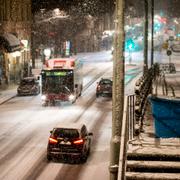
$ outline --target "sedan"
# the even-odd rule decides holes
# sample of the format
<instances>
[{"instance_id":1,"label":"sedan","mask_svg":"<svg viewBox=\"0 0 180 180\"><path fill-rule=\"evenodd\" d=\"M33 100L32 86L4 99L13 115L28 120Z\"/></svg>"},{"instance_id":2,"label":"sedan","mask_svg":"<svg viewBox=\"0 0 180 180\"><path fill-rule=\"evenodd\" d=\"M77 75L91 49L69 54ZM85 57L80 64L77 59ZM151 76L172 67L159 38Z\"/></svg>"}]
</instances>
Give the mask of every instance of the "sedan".
<instances>
[{"instance_id":1,"label":"sedan","mask_svg":"<svg viewBox=\"0 0 180 180\"><path fill-rule=\"evenodd\" d=\"M113 84L111 79L109 78L103 78L97 83L96 92L96 97L103 96L107 96L112 97L112 84Z\"/></svg>"},{"instance_id":2,"label":"sedan","mask_svg":"<svg viewBox=\"0 0 180 180\"><path fill-rule=\"evenodd\" d=\"M38 95L40 92L40 87L39 83L36 79L35 77L26 77L21 80L19 85L17 89L17 93L19 96L22 95Z\"/></svg>"}]
</instances>

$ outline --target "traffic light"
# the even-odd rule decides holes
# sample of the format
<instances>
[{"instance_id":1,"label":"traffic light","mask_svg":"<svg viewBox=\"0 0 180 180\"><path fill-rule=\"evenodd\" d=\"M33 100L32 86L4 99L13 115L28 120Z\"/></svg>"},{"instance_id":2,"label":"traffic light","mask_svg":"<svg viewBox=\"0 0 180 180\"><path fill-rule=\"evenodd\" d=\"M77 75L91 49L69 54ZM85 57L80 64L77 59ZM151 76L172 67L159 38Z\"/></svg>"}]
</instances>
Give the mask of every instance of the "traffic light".
<instances>
[{"instance_id":1,"label":"traffic light","mask_svg":"<svg viewBox=\"0 0 180 180\"><path fill-rule=\"evenodd\" d=\"M135 41L134 43L133 39L130 38L126 40L125 43L125 49L130 51L135 49Z\"/></svg>"},{"instance_id":2,"label":"traffic light","mask_svg":"<svg viewBox=\"0 0 180 180\"><path fill-rule=\"evenodd\" d=\"M160 31L160 30L162 27L162 23L156 22L155 21L154 28L155 33L156 31Z\"/></svg>"}]
</instances>

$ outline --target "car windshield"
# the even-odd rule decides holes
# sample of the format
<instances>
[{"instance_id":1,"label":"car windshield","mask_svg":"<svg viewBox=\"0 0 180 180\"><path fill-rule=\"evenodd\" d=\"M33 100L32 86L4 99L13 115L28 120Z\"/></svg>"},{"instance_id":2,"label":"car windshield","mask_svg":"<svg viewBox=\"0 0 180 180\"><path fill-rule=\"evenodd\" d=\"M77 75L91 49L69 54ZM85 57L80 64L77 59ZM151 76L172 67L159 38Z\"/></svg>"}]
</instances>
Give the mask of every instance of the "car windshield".
<instances>
[{"instance_id":1,"label":"car windshield","mask_svg":"<svg viewBox=\"0 0 180 180\"><path fill-rule=\"evenodd\" d=\"M78 138L79 137L79 133L78 130L74 129L69 129L61 128L57 128L53 130L53 135L57 137L64 138Z\"/></svg>"},{"instance_id":2,"label":"car windshield","mask_svg":"<svg viewBox=\"0 0 180 180\"><path fill-rule=\"evenodd\" d=\"M100 85L108 85L106 84L111 85L112 85L112 81L107 79L108 80L104 80L100 81Z\"/></svg>"},{"instance_id":3,"label":"car windshield","mask_svg":"<svg viewBox=\"0 0 180 180\"><path fill-rule=\"evenodd\" d=\"M20 84L21 85L31 85L35 84L35 80L33 79L23 79Z\"/></svg>"}]
</instances>

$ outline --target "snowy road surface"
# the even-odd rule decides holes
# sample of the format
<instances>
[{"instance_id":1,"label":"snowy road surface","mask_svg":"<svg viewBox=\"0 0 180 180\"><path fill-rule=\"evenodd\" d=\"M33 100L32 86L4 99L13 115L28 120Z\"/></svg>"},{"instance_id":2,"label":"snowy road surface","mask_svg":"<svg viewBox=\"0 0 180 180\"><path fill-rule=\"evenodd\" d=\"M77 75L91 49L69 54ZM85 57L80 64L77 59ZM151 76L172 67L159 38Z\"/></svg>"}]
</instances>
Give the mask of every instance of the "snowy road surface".
<instances>
[{"instance_id":1,"label":"snowy road surface","mask_svg":"<svg viewBox=\"0 0 180 180\"><path fill-rule=\"evenodd\" d=\"M112 109L112 99L100 97L97 100L95 95L96 83L101 76L112 76L112 60L108 61L105 58L105 61L99 61L96 63L86 62L84 66L84 87L86 87L81 96L73 105L66 103L53 107L42 107L41 102L40 95L36 96L32 96L16 97L5 103L0 106L0 173L0 179L5 180L32 180L36 179L43 180L95 180L102 179L104 180L109 178L109 172L108 168L109 164L109 158L111 131ZM93 132L93 137L90 156L88 158L87 162L83 164L71 164L59 162L47 162L46 157L46 151L49 134L49 131L59 123L62 122L72 122L79 123L77 122L85 123L89 130Z\"/></svg>"}]
</instances>

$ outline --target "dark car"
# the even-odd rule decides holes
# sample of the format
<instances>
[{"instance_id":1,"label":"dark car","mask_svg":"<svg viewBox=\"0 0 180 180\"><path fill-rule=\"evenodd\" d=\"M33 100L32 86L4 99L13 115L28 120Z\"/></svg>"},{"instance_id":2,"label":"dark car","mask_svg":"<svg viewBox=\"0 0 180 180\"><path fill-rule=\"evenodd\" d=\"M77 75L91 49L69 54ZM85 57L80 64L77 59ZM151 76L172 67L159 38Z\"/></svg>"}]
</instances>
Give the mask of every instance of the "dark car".
<instances>
[{"instance_id":1,"label":"dark car","mask_svg":"<svg viewBox=\"0 0 180 180\"><path fill-rule=\"evenodd\" d=\"M38 95L40 92L40 87L39 83L35 77L27 77L25 78L24 78L21 80L19 85L17 89L17 93L19 96L22 95Z\"/></svg>"},{"instance_id":2,"label":"dark car","mask_svg":"<svg viewBox=\"0 0 180 180\"><path fill-rule=\"evenodd\" d=\"M49 132L51 133L48 141L47 152L47 159L50 160L56 158L58 158L64 160L76 161L81 162L85 162L90 152L91 140L92 133L89 133L85 125L83 124L72 123L70 124L63 124L56 127L51 131Z\"/></svg>"},{"instance_id":3,"label":"dark car","mask_svg":"<svg viewBox=\"0 0 180 180\"><path fill-rule=\"evenodd\" d=\"M96 92L96 97L103 96L107 96L112 97L112 84L113 84L111 79L109 78L103 78L97 83Z\"/></svg>"}]
</instances>

